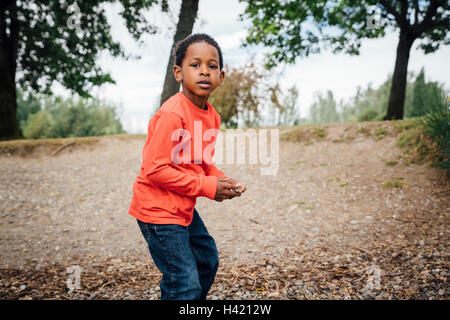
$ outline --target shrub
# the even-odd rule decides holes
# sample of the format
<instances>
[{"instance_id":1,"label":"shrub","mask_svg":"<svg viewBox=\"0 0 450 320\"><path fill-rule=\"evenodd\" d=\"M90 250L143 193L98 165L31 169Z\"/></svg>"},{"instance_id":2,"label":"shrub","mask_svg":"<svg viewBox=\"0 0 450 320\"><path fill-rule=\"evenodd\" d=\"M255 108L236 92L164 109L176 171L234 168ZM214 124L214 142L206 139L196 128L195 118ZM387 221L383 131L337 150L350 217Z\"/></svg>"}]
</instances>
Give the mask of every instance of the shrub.
<instances>
[{"instance_id":1,"label":"shrub","mask_svg":"<svg viewBox=\"0 0 450 320\"><path fill-rule=\"evenodd\" d=\"M368 107L368 108L361 112L362 113L358 115L357 119L359 122L368 121L377 121L380 115L378 111L371 107Z\"/></svg>"},{"instance_id":2,"label":"shrub","mask_svg":"<svg viewBox=\"0 0 450 320\"><path fill-rule=\"evenodd\" d=\"M450 112L449 108L445 108L440 111L426 114L426 115L418 119L420 123L424 126L425 131L436 143L438 145L441 152L440 156L441 160L437 165L440 167L448 170L448 173L450 173Z\"/></svg>"},{"instance_id":3,"label":"shrub","mask_svg":"<svg viewBox=\"0 0 450 320\"><path fill-rule=\"evenodd\" d=\"M52 137L52 129L54 124L54 120L52 114L45 110L42 110L38 112L30 115L27 119L24 126L23 134L25 138L29 139L48 138Z\"/></svg>"},{"instance_id":4,"label":"shrub","mask_svg":"<svg viewBox=\"0 0 450 320\"><path fill-rule=\"evenodd\" d=\"M39 112L32 114L30 113L26 115L27 121L22 121L22 127L24 138L56 138L77 137L96 136L126 133L123 128L117 113L118 106L96 98L88 99L64 99L60 97L46 96L42 99L43 108ZM24 112L32 109L22 108Z\"/></svg>"}]
</instances>

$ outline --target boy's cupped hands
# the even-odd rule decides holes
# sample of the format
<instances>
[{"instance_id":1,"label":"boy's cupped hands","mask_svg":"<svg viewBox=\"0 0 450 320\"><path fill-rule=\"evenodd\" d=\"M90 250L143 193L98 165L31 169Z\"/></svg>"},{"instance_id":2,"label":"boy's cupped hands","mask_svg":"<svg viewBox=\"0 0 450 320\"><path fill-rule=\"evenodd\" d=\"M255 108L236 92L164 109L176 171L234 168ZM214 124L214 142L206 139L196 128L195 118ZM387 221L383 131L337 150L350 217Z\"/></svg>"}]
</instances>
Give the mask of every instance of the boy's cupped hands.
<instances>
[{"instance_id":1,"label":"boy's cupped hands","mask_svg":"<svg viewBox=\"0 0 450 320\"><path fill-rule=\"evenodd\" d=\"M233 179L229 177L223 178L225 177L218 177L217 180L217 189L216 194L214 200L220 202L227 199L231 199L237 196L238 197L244 192L246 191L246 187L234 179Z\"/></svg>"}]
</instances>

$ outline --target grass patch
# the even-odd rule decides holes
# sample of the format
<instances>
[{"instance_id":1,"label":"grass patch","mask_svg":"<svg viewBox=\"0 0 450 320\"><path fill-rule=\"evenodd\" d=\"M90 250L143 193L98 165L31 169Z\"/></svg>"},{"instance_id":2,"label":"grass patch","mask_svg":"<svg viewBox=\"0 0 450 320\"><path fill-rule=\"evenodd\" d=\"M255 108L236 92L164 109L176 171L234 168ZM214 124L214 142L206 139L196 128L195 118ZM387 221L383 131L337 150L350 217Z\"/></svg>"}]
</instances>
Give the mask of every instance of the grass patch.
<instances>
[{"instance_id":1,"label":"grass patch","mask_svg":"<svg viewBox=\"0 0 450 320\"><path fill-rule=\"evenodd\" d=\"M327 133L325 129L320 127L314 127L312 131L312 132L315 137L319 139L324 138L326 137Z\"/></svg>"},{"instance_id":2,"label":"grass patch","mask_svg":"<svg viewBox=\"0 0 450 320\"><path fill-rule=\"evenodd\" d=\"M355 138L354 136L349 136L351 135L347 136L344 138L344 141L349 142L353 141Z\"/></svg>"},{"instance_id":3,"label":"grass patch","mask_svg":"<svg viewBox=\"0 0 450 320\"><path fill-rule=\"evenodd\" d=\"M307 145L313 144L313 141L318 141L324 139L327 135L326 127L322 127L315 125L304 125L285 133L280 136L280 140L285 141L299 142L303 142Z\"/></svg>"},{"instance_id":4,"label":"grass patch","mask_svg":"<svg viewBox=\"0 0 450 320\"><path fill-rule=\"evenodd\" d=\"M366 136L371 136L372 134L370 130L368 128L364 127L361 127L355 132L359 134L364 134Z\"/></svg>"},{"instance_id":5,"label":"grass patch","mask_svg":"<svg viewBox=\"0 0 450 320\"><path fill-rule=\"evenodd\" d=\"M398 181L388 181L383 183L383 186L387 188L397 188L401 189L402 188L407 187L407 183L402 182Z\"/></svg>"},{"instance_id":6,"label":"grass patch","mask_svg":"<svg viewBox=\"0 0 450 320\"><path fill-rule=\"evenodd\" d=\"M315 207L315 206L311 204L312 205L308 205L305 201L295 201L294 204L299 205L303 207L305 209L313 210Z\"/></svg>"},{"instance_id":7,"label":"grass patch","mask_svg":"<svg viewBox=\"0 0 450 320\"><path fill-rule=\"evenodd\" d=\"M12 155L27 156L37 154L45 154L50 155L56 152L65 146L70 147L70 149L76 148L82 146L92 146L98 143L102 138L109 137L125 141L133 139L145 139L147 134L115 134L115 135L88 137L55 138L43 139L26 139L16 140L0 141L0 155Z\"/></svg>"},{"instance_id":8,"label":"grass patch","mask_svg":"<svg viewBox=\"0 0 450 320\"><path fill-rule=\"evenodd\" d=\"M401 157L404 161L406 165L413 163L421 164L429 162L433 167L440 161L441 157L436 143L426 134L423 126L416 120L408 121L403 125L397 124L398 130L402 130L397 139L396 144L398 148L402 151Z\"/></svg>"},{"instance_id":9,"label":"grass patch","mask_svg":"<svg viewBox=\"0 0 450 320\"><path fill-rule=\"evenodd\" d=\"M0 141L0 154L27 156L38 151L46 154L55 152L59 149L67 145L75 146L88 145L93 145L97 143L100 139L99 137L81 137L79 138L66 138L44 139L28 139L18 140Z\"/></svg>"},{"instance_id":10,"label":"grass patch","mask_svg":"<svg viewBox=\"0 0 450 320\"><path fill-rule=\"evenodd\" d=\"M390 160L388 161L386 161L385 164L389 166L396 166L398 163L398 161Z\"/></svg>"},{"instance_id":11,"label":"grass patch","mask_svg":"<svg viewBox=\"0 0 450 320\"><path fill-rule=\"evenodd\" d=\"M377 140L383 139L388 133L384 128L377 128L374 133L377 138Z\"/></svg>"},{"instance_id":12,"label":"grass patch","mask_svg":"<svg viewBox=\"0 0 450 320\"><path fill-rule=\"evenodd\" d=\"M350 182L347 182L343 183L338 186L343 187L344 187L350 184L348 183Z\"/></svg>"},{"instance_id":13,"label":"grass patch","mask_svg":"<svg viewBox=\"0 0 450 320\"><path fill-rule=\"evenodd\" d=\"M408 130L417 126L416 121L413 119L406 119L404 120L392 120L391 123L393 124L394 130L395 130L397 134L402 132L406 130Z\"/></svg>"},{"instance_id":14,"label":"grass patch","mask_svg":"<svg viewBox=\"0 0 450 320\"><path fill-rule=\"evenodd\" d=\"M443 107L440 111L429 113L418 119L418 121L424 128L425 133L432 139L438 150L435 164L436 166L447 170L447 178L450 178L450 105L446 105L444 109ZM450 101L448 97L446 101Z\"/></svg>"}]
</instances>

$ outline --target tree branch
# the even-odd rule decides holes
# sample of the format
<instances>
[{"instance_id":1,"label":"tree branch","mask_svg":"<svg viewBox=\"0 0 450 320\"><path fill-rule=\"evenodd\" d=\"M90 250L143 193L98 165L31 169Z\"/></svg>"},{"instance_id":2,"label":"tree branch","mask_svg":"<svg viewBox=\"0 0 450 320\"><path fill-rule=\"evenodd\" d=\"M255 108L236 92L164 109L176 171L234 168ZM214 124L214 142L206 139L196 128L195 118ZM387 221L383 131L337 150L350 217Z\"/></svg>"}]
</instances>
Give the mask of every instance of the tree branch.
<instances>
[{"instance_id":1,"label":"tree branch","mask_svg":"<svg viewBox=\"0 0 450 320\"><path fill-rule=\"evenodd\" d=\"M397 12L395 8L388 2L385 0L383 0L379 2L383 5L387 12L393 15L399 26L402 26L402 18L399 12Z\"/></svg>"},{"instance_id":2,"label":"tree branch","mask_svg":"<svg viewBox=\"0 0 450 320\"><path fill-rule=\"evenodd\" d=\"M416 25L413 29L413 34L415 38L419 37L422 33L427 31L436 26L435 21L439 25L440 25L441 21L445 21L447 20L442 20L434 21L432 20L436 13L439 6L443 4L446 0L442 1L441 1L435 0L437 1L431 1L426 12L425 16L420 24Z\"/></svg>"},{"instance_id":3,"label":"tree branch","mask_svg":"<svg viewBox=\"0 0 450 320\"><path fill-rule=\"evenodd\" d=\"M426 30L427 32L427 30L435 28L435 27L446 26L450 25L450 18L448 18L446 19L434 21L431 23L431 27Z\"/></svg>"},{"instance_id":4,"label":"tree branch","mask_svg":"<svg viewBox=\"0 0 450 320\"><path fill-rule=\"evenodd\" d=\"M400 15L405 26L409 26L409 20L407 16L408 8L408 1L406 0L401 0L401 11Z\"/></svg>"},{"instance_id":5,"label":"tree branch","mask_svg":"<svg viewBox=\"0 0 450 320\"><path fill-rule=\"evenodd\" d=\"M418 19L419 7L418 0L414 0L415 14L414 21L414 25L417 25L418 23Z\"/></svg>"}]
</instances>

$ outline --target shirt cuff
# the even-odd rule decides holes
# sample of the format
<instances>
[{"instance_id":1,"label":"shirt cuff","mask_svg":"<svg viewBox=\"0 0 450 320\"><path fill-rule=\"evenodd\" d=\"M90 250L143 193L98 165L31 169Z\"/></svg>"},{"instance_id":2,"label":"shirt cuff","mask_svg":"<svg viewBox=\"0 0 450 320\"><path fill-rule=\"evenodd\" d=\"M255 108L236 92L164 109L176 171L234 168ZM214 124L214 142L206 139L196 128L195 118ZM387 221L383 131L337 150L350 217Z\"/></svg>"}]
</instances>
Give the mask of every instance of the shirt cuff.
<instances>
[{"instance_id":1,"label":"shirt cuff","mask_svg":"<svg viewBox=\"0 0 450 320\"><path fill-rule=\"evenodd\" d=\"M200 192L201 196L204 196L212 200L214 200L217 190L217 177L215 176L207 176L201 175L202 180L201 185L201 190Z\"/></svg>"}]
</instances>

